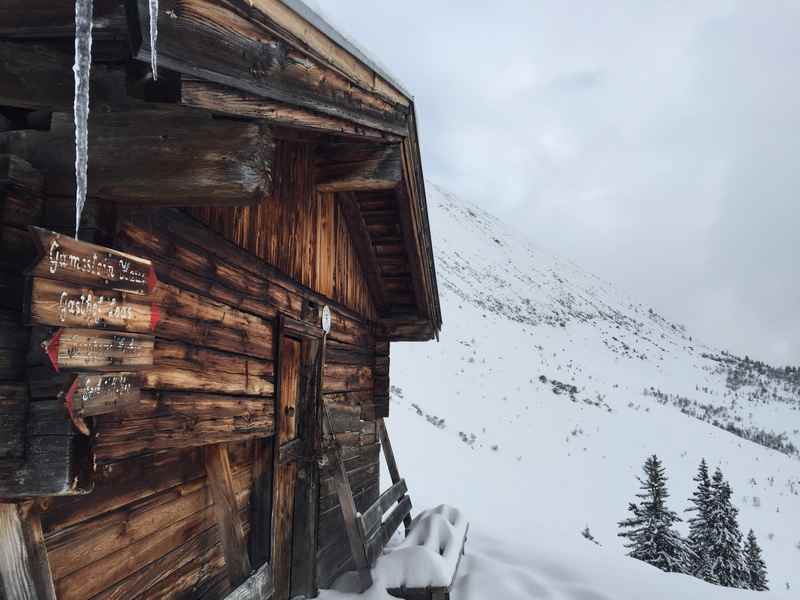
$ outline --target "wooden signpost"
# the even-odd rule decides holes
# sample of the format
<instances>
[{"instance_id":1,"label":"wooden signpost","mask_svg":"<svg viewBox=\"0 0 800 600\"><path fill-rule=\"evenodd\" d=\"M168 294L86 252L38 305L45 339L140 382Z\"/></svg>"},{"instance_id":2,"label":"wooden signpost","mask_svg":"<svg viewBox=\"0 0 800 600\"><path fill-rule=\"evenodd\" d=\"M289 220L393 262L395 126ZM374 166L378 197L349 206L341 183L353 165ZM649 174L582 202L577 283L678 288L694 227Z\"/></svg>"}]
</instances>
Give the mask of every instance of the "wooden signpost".
<instances>
[{"instance_id":1,"label":"wooden signpost","mask_svg":"<svg viewBox=\"0 0 800 600\"><path fill-rule=\"evenodd\" d=\"M102 287L107 289L141 295L152 294L157 284L157 278L151 261L93 244L79 241L60 234L35 227L30 227L41 256L31 270L29 275L53 279L61 282L87 286L91 288Z\"/></svg>"},{"instance_id":2,"label":"wooden signpost","mask_svg":"<svg viewBox=\"0 0 800 600\"><path fill-rule=\"evenodd\" d=\"M29 272L30 282L27 309L30 325L54 327L40 346L53 370L59 373L69 373L68 383L59 395L77 429L88 436L91 432L84 418L118 411L138 403L144 378L138 371L153 365L154 333L160 319L160 307L153 301L157 280L151 261L32 226L31 231L40 256Z\"/></svg>"},{"instance_id":3,"label":"wooden signpost","mask_svg":"<svg viewBox=\"0 0 800 600\"><path fill-rule=\"evenodd\" d=\"M140 374L132 372L121 372L109 374L76 374L64 396L67 408L73 422L80 431L86 435L90 433L84 418L87 417L116 412L137 404L140 398L143 378Z\"/></svg>"}]
</instances>

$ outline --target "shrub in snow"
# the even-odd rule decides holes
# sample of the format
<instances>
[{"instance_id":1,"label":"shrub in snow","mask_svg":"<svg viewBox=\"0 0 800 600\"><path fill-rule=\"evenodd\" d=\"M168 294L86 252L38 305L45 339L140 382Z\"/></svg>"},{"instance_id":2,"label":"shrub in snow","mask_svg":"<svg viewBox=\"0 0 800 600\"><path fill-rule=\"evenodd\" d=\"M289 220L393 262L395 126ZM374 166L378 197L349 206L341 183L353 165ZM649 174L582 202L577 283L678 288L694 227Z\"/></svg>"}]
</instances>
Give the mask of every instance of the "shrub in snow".
<instances>
[{"instance_id":1,"label":"shrub in snow","mask_svg":"<svg viewBox=\"0 0 800 600\"><path fill-rule=\"evenodd\" d=\"M769 589L767 575L766 564L762 557L760 547L757 542L755 535L752 528L748 534L744 549L744 558L747 571L747 588L758 591L765 591Z\"/></svg>"},{"instance_id":2,"label":"shrub in snow","mask_svg":"<svg viewBox=\"0 0 800 600\"><path fill-rule=\"evenodd\" d=\"M675 523L681 520L675 512L668 509L665 502L669 496L666 486L667 479L664 468L656 455L652 455L646 461L643 467L645 477L639 479L641 491L637 496L641 502L630 504L628 508L633 516L620 522L619 526L623 529L618 535L629 540L625 545L630 551L628 555L653 565L667 572L692 573L693 567L697 559L687 543L674 528Z\"/></svg>"}]
</instances>

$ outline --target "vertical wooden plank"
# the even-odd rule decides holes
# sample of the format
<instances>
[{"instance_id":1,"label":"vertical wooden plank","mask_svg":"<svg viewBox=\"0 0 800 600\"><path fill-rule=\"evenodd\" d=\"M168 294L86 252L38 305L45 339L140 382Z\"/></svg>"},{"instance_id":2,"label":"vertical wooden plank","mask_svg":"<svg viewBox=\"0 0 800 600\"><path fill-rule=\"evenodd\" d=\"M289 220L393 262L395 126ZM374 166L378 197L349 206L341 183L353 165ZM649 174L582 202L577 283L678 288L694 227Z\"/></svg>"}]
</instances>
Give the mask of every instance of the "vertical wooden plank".
<instances>
[{"instance_id":1,"label":"vertical wooden plank","mask_svg":"<svg viewBox=\"0 0 800 600\"><path fill-rule=\"evenodd\" d=\"M334 231L334 195L330 193L318 193L317 198L317 230L316 251L317 275L315 289L320 293L333 299L333 273L335 266L335 254L333 245Z\"/></svg>"},{"instance_id":2,"label":"vertical wooden plank","mask_svg":"<svg viewBox=\"0 0 800 600\"><path fill-rule=\"evenodd\" d=\"M243 529L237 507L227 446L226 444L218 444L205 447L205 459L208 483L211 489L214 502L214 507L223 547L228 575L233 586L238 586L249 577L251 570Z\"/></svg>"},{"instance_id":3,"label":"vertical wooden plank","mask_svg":"<svg viewBox=\"0 0 800 600\"><path fill-rule=\"evenodd\" d=\"M381 445L393 485L401 480L401 479L396 461L388 434L383 418L376 419L377 431ZM405 517L403 522L407 535L413 521L410 514Z\"/></svg>"},{"instance_id":4,"label":"vertical wooden plank","mask_svg":"<svg viewBox=\"0 0 800 600\"><path fill-rule=\"evenodd\" d=\"M291 338L283 336L280 341L281 346L280 373L278 408L281 417L278 422L277 439L279 444L283 444L297 438L297 410L299 401L300 385L300 372L301 342Z\"/></svg>"},{"instance_id":5,"label":"vertical wooden plank","mask_svg":"<svg viewBox=\"0 0 800 600\"><path fill-rule=\"evenodd\" d=\"M297 471L296 463L279 464L280 446L297 438L297 411L300 389L300 375L301 343L297 340L281 335L279 339L277 406L276 453L271 557L275 584L274 600L288 600L291 589L292 549L292 541Z\"/></svg>"},{"instance_id":6,"label":"vertical wooden plank","mask_svg":"<svg viewBox=\"0 0 800 600\"><path fill-rule=\"evenodd\" d=\"M338 444L335 440L330 416L323 402L323 410L325 418L324 425L328 436L333 440L334 454L334 463L333 479L342 513L347 536L362 592L371 587L373 583L369 564L367 560L364 534L359 525L355 503L345 467Z\"/></svg>"},{"instance_id":7,"label":"vertical wooden plank","mask_svg":"<svg viewBox=\"0 0 800 600\"><path fill-rule=\"evenodd\" d=\"M274 437L254 440L253 481L253 488L251 494L251 510L249 544L249 552L251 565L259 565L270 561L273 490Z\"/></svg>"},{"instance_id":8,"label":"vertical wooden plank","mask_svg":"<svg viewBox=\"0 0 800 600\"><path fill-rule=\"evenodd\" d=\"M300 467L300 475L298 479L295 498L295 507L292 582L292 594L314 598L318 592L316 560L317 555L319 494L319 470L315 461L306 461ZM302 362L301 409L299 413L301 434L306 446L306 457L312 453L316 454L320 447L320 419L322 344L319 338L304 338L302 345Z\"/></svg>"},{"instance_id":9,"label":"vertical wooden plank","mask_svg":"<svg viewBox=\"0 0 800 600\"><path fill-rule=\"evenodd\" d=\"M0 504L0 573L5 600L55 600L56 596L45 545L39 513L34 507L32 502L21 504Z\"/></svg>"}]
</instances>

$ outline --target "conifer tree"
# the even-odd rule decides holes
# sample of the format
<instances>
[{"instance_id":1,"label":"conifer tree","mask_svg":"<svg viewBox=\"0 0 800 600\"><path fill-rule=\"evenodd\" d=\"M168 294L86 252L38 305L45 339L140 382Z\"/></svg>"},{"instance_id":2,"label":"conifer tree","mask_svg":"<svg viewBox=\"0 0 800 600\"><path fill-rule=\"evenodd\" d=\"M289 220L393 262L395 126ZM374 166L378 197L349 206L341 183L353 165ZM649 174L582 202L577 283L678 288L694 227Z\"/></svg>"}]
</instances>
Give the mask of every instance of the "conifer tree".
<instances>
[{"instance_id":1,"label":"conifer tree","mask_svg":"<svg viewBox=\"0 0 800 600\"><path fill-rule=\"evenodd\" d=\"M744 549L744 558L747 571L747 588L758 591L768 591L768 584L766 564L761 555L761 549L757 542L755 535L752 528L748 534Z\"/></svg>"},{"instance_id":2,"label":"conifer tree","mask_svg":"<svg viewBox=\"0 0 800 600\"><path fill-rule=\"evenodd\" d=\"M695 557L687 543L673 527L675 523L681 520L676 513L667 509L666 500L669 495L667 491L665 471L657 456L653 455L647 459L643 467L645 478L637 477L642 491L637 496L641 502L630 504L628 509L633 516L620 522L619 526L624 530L617 535L629 539L625 546L630 550L628 555L653 565L667 572L691 573Z\"/></svg>"},{"instance_id":3,"label":"conifer tree","mask_svg":"<svg viewBox=\"0 0 800 600\"><path fill-rule=\"evenodd\" d=\"M691 572L697 577L712 583L716 583L712 570L713 561L710 552L712 537L712 532L708 517L712 498L712 491L711 482L706 461L702 458L697 475L692 479L697 483L697 487L689 501L693 506L685 510L696 514L689 519L689 530L688 543L696 558Z\"/></svg>"},{"instance_id":4,"label":"conifer tree","mask_svg":"<svg viewBox=\"0 0 800 600\"><path fill-rule=\"evenodd\" d=\"M708 519L712 537L709 549L709 555L712 561L711 572L714 582L727 587L747 587L747 573L742 552L742 534L738 525L738 511L733 505L731 500L732 492L729 484L725 481L721 470L717 468L711 483L712 495L708 515Z\"/></svg>"}]
</instances>

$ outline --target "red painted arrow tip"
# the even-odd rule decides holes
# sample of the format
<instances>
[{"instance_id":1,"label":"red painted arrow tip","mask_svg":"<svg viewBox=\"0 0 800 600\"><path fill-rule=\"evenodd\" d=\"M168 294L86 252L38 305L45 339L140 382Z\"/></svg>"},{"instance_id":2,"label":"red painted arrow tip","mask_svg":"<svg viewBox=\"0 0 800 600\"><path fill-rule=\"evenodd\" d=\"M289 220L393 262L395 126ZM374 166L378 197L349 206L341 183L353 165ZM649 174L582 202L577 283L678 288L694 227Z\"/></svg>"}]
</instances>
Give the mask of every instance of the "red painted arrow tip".
<instances>
[{"instance_id":1,"label":"red painted arrow tip","mask_svg":"<svg viewBox=\"0 0 800 600\"><path fill-rule=\"evenodd\" d=\"M59 329L50 340L44 342L43 346L46 353L51 362L52 365L56 372L60 371L58 360L58 352L60 343L60 339L64 329Z\"/></svg>"},{"instance_id":2,"label":"red painted arrow tip","mask_svg":"<svg viewBox=\"0 0 800 600\"><path fill-rule=\"evenodd\" d=\"M151 263L147 276L147 282L148 292L151 294L156 287L158 283L158 281L154 266Z\"/></svg>"},{"instance_id":3,"label":"red painted arrow tip","mask_svg":"<svg viewBox=\"0 0 800 600\"><path fill-rule=\"evenodd\" d=\"M160 313L160 309L157 304L153 303L151 306L151 314L150 325L151 331L155 332L157 326L161 318Z\"/></svg>"},{"instance_id":4,"label":"red painted arrow tip","mask_svg":"<svg viewBox=\"0 0 800 600\"><path fill-rule=\"evenodd\" d=\"M66 406L70 417L74 419L74 413L73 409L74 405L74 395L77 388L80 379L76 376L65 396Z\"/></svg>"}]
</instances>

